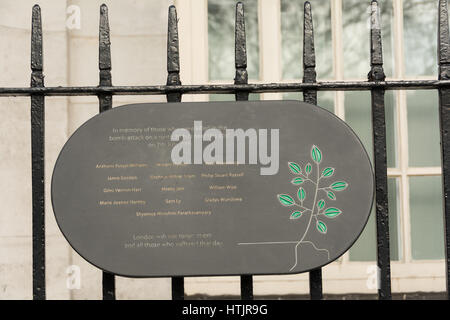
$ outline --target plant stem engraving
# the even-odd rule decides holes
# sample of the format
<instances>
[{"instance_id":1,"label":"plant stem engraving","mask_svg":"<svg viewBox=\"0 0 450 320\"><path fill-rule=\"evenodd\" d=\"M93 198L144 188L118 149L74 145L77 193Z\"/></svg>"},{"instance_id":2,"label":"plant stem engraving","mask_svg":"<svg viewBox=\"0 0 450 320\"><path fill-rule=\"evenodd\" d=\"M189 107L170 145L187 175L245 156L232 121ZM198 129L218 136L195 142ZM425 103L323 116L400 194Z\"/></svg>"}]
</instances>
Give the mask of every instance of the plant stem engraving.
<instances>
[{"instance_id":1,"label":"plant stem engraving","mask_svg":"<svg viewBox=\"0 0 450 320\"><path fill-rule=\"evenodd\" d=\"M301 166L294 162L288 162L289 170L297 177L290 182L297 186L302 185L306 182L310 182L314 187L314 194L312 207L307 207L303 204L306 198L306 190L300 186L297 192L297 196L299 203L289 194L278 194L277 196L280 203L284 206L289 207L294 206L298 207L301 211L295 211L291 213L290 219L295 220L300 219L304 214L309 213L309 219L305 230L296 243L294 251L294 263L290 270L291 271L297 267L299 259L299 246L306 243L311 244L316 251L323 251L327 253L329 259L330 255L328 250L319 248L311 241L305 240L311 227L314 218L316 230L325 235L328 229L327 225L317 217L322 216L329 218L334 218L340 215L342 211L335 207L326 207L326 203L324 199L318 200L319 192L324 194L330 200L335 201L336 197L335 193L346 189L349 185L344 181L336 181L326 187L320 187L321 180L332 177L336 169L329 167L325 168L321 173L320 168L320 164L323 158L322 153L318 147L313 145L311 151L311 157L314 163L316 171L316 177L315 181L310 178L312 171L312 166L309 162L305 167L304 174Z\"/></svg>"}]
</instances>

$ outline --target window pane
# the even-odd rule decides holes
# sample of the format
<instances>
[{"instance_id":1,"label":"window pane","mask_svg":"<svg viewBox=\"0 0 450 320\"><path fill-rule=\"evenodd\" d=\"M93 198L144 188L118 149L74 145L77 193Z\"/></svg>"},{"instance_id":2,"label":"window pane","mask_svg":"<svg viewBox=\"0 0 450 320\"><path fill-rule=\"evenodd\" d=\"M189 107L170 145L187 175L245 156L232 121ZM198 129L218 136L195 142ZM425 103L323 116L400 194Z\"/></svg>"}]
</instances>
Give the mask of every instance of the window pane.
<instances>
[{"instance_id":1,"label":"window pane","mask_svg":"<svg viewBox=\"0 0 450 320\"><path fill-rule=\"evenodd\" d=\"M345 92L345 120L356 133L362 142L371 160L372 159L373 149L371 105L371 97L370 92L364 91L358 92Z\"/></svg>"},{"instance_id":2,"label":"window pane","mask_svg":"<svg viewBox=\"0 0 450 320\"><path fill-rule=\"evenodd\" d=\"M318 106L319 106L333 113L334 113L334 93L332 92L318 92ZM303 101L303 94L301 93L289 92L291 93L287 93L283 94L283 99L286 100L296 100Z\"/></svg>"},{"instance_id":3,"label":"window pane","mask_svg":"<svg viewBox=\"0 0 450 320\"><path fill-rule=\"evenodd\" d=\"M390 240L390 257L392 261L397 261L402 258L400 226L398 204L398 179L394 178L388 178L388 200ZM376 240L376 218L375 203L374 203L369 221L360 237L352 247L349 254L349 259L352 261L377 261Z\"/></svg>"},{"instance_id":4,"label":"window pane","mask_svg":"<svg viewBox=\"0 0 450 320\"><path fill-rule=\"evenodd\" d=\"M409 163L410 166L441 166L440 153L439 111L438 102L438 95L436 91L407 91L407 98L408 129Z\"/></svg>"},{"instance_id":5,"label":"window pane","mask_svg":"<svg viewBox=\"0 0 450 320\"><path fill-rule=\"evenodd\" d=\"M355 243L351 248L349 252L349 257L350 261L376 261L376 242L377 244L376 238L375 211L375 207L373 207L368 221L363 232Z\"/></svg>"},{"instance_id":6,"label":"window pane","mask_svg":"<svg viewBox=\"0 0 450 320\"><path fill-rule=\"evenodd\" d=\"M390 243L390 256L391 260L397 261L402 259L402 245L400 217L399 213L400 213L399 203L398 196L399 192L398 187L399 183L397 178L388 178L388 199L389 221Z\"/></svg>"},{"instance_id":7,"label":"window pane","mask_svg":"<svg viewBox=\"0 0 450 320\"><path fill-rule=\"evenodd\" d=\"M346 0L341 2L343 3L342 13L343 29L343 50L344 72L345 78L354 78L367 79L367 74L370 69L370 15L371 9L369 1L353 0ZM393 17L392 0L378 0L381 10L381 17L383 44L383 53L385 73L388 77L392 76L393 64L393 40L391 28L393 25Z\"/></svg>"},{"instance_id":8,"label":"window pane","mask_svg":"<svg viewBox=\"0 0 450 320\"><path fill-rule=\"evenodd\" d=\"M371 102L370 92L345 92L345 121L351 126L362 142L371 160L373 151L372 142ZM355 261L376 261L376 240L375 217L375 211L373 206L369 220L363 232L360 237L350 250L350 260Z\"/></svg>"},{"instance_id":9,"label":"window pane","mask_svg":"<svg viewBox=\"0 0 450 320\"><path fill-rule=\"evenodd\" d=\"M208 37L209 59L209 80L227 80L234 79L235 74L234 47L235 21L235 6L238 0L208 0ZM258 27L258 0L239 0L244 3L247 52L247 61L249 78L254 79L259 79L259 50Z\"/></svg>"},{"instance_id":10,"label":"window pane","mask_svg":"<svg viewBox=\"0 0 450 320\"><path fill-rule=\"evenodd\" d=\"M444 243L442 195L442 178L439 176L434 176L430 177L410 177L410 204L412 259L440 259L444 258Z\"/></svg>"},{"instance_id":11,"label":"window pane","mask_svg":"<svg viewBox=\"0 0 450 320\"><path fill-rule=\"evenodd\" d=\"M303 75L303 24L304 4L305 0L296 1L288 0L281 0L281 26L282 48L282 75L283 79L301 79ZM317 76L322 79L333 77L333 70L331 20L330 0L316 0L312 2L312 7L314 30Z\"/></svg>"},{"instance_id":12,"label":"window pane","mask_svg":"<svg viewBox=\"0 0 450 320\"><path fill-rule=\"evenodd\" d=\"M362 142L373 164L373 147L371 105L371 97L369 92L345 92L345 118L347 123L351 126ZM350 250L350 260L355 261L376 261L376 243L375 204L367 225L361 236ZM393 178L388 180L388 195L390 220L391 250L392 260L398 260L401 253L399 249L400 242L399 239L398 206L397 195L397 180ZM387 133L393 125L388 112L393 109L393 93L386 92L386 113ZM389 138L388 140L388 153L389 151Z\"/></svg>"},{"instance_id":13,"label":"window pane","mask_svg":"<svg viewBox=\"0 0 450 320\"><path fill-rule=\"evenodd\" d=\"M438 1L434 0L403 0L403 7L404 42L405 62L405 69L406 75L437 75L437 59L436 55L437 49L436 44L437 40L438 10Z\"/></svg>"},{"instance_id":14,"label":"window pane","mask_svg":"<svg viewBox=\"0 0 450 320\"><path fill-rule=\"evenodd\" d=\"M397 159L396 154L397 154L396 150L397 142L397 132L396 127L397 129L396 114L396 102L395 95L394 91L385 91L385 107L386 133L387 155L387 163L388 167L397 167Z\"/></svg>"},{"instance_id":15,"label":"window pane","mask_svg":"<svg viewBox=\"0 0 450 320\"><path fill-rule=\"evenodd\" d=\"M370 157L372 158L373 150L371 103L371 96L370 92L363 91L359 92L345 92L345 118L347 123L351 126L363 143ZM388 167L396 167L396 139L396 105L393 91L386 91L385 96L385 114L386 128L387 160Z\"/></svg>"},{"instance_id":16,"label":"window pane","mask_svg":"<svg viewBox=\"0 0 450 320\"><path fill-rule=\"evenodd\" d=\"M209 97L209 101L236 101L235 96L234 94L210 94ZM256 93L250 93L249 95L249 99L250 101L255 100L260 100L260 94Z\"/></svg>"}]
</instances>

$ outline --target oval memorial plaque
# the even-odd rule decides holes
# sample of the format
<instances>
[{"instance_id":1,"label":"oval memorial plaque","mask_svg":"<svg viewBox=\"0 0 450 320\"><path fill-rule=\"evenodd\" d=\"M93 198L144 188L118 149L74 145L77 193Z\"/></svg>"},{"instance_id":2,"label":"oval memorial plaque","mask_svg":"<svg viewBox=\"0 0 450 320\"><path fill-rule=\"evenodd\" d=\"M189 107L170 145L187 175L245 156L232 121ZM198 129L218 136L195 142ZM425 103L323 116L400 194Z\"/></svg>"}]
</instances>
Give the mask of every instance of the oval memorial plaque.
<instances>
[{"instance_id":1,"label":"oval memorial plaque","mask_svg":"<svg viewBox=\"0 0 450 320\"><path fill-rule=\"evenodd\" d=\"M57 160L52 177L52 203L58 225L71 246L85 259L99 268L118 275L134 277L300 273L328 264L348 250L360 235L369 217L374 195L374 178L369 158L361 142L349 126L329 112L319 107L296 101L254 101L240 102L134 104L115 108L91 118L72 135L63 148Z\"/></svg>"}]
</instances>

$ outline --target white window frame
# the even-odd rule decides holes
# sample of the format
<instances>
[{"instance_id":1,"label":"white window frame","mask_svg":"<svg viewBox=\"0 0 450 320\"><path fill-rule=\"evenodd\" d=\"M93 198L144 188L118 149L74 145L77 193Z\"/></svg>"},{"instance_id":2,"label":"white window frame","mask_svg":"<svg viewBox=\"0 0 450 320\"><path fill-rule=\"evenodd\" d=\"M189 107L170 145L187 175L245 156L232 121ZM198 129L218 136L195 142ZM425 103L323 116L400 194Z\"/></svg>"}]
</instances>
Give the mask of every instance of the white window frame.
<instances>
[{"instance_id":1,"label":"white window frame","mask_svg":"<svg viewBox=\"0 0 450 320\"><path fill-rule=\"evenodd\" d=\"M409 198L409 178L415 176L442 176L441 167L410 167L408 161L408 132L406 91L394 91L396 104L395 112L396 130L396 168L388 168L388 178L398 178L397 202L398 206L401 260L391 262L392 292L413 292L417 291L438 292L445 291L445 260L412 260ZM209 81L208 76L208 31L207 0L175 0L179 20L181 79L183 84L233 83L232 78L228 81ZM280 0L258 0L260 74L258 80L250 79L250 83L269 83L274 82L285 83L302 81L300 79L282 80L280 5ZM323 292L331 294L360 293L376 294L378 290L370 285L376 261L370 262L350 261L348 251L339 259L323 268ZM308 294L309 290L308 273L296 275L270 276L254 276L254 295ZM202 277L200 278L186 278L186 294L235 295L240 294L239 277ZM327 81L362 80L366 79L344 79L343 59L342 0L331 0L333 69L334 78ZM393 0L393 29L395 61L392 80L411 79L434 79L434 77L405 77L403 42L403 0ZM337 116L345 121L345 92L337 90L334 94L334 111ZM183 95L183 101L208 101L208 95ZM262 93L261 100L282 99L282 93ZM314 15L314 1L312 3Z\"/></svg>"}]
</instances>

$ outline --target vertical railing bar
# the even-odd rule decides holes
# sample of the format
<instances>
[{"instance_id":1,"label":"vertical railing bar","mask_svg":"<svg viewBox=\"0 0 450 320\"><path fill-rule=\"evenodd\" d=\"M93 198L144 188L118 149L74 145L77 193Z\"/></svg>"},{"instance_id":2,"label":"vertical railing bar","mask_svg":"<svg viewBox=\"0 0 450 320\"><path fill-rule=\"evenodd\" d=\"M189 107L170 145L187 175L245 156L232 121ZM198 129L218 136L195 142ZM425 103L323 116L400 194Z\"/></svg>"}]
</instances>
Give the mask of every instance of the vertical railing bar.
<instances>
[{"instance_id":1,"label":"vertical railing bar","mask_svg":"<svg viewBox=\"0 0 450 320\"><path fill-rule=\"evenodd\" d=\"M33 284L33 300L46 300L45 256L45 198L44 194L45 188L45 119L45 99L44 95L34 93L31 97L31 138L32 160L32 234ZM34 5L32 11L31 52L31 87L44 87L43 62L43 42L41 12L39 5Z\"/></svg>"},{"instance_id":2,"label":"vertical railing bar","mask_svg":"<svg viewBox=\"0 0 450 320\"><path fill-rule=\"evenodd\" d=\"M238 2L236 5L235 20L235 74L234 84L247 84L248 82L247 62L246 43L245 23L244 6L242 2ZM252 275L241 275L240 279L241 299L244 300L253 300L253 279ZM238 101L247 101L250 93L241 91L235 93L235 99Z\"/></svg>"},{"instance_id":3,"label":"vertical railing bar","mask_svg":"<svg viewBox=\"0 0 450 320\"><path fill-rule=\"evenodd\" d=\"M177 14L175 5L170 5L168 12L168 24L167 47L167 73L168 71L167 82L167 86L181 85L180 74L179 51L179 44L177 22ZM184 277L172 277L171 281L172 293L172 300L184 300ZM181 102L182 93L174 92L166 95L167 99L167 102Z\"/></svg>"},{"instance_id":4,"label":"vertical railing bar","mask_svg":"<svg viewBox=\"0 0 450 320\"><path fill-rule=\"evenodd\" d=\"M116 299L115 294L115 278L114 274L109 273L103 270L102 275L102 294L103 300L114 300Z\"/></svg>"},{"instance_id":5,"label":"vertical railing bar","mask_svg":"<svg viewBox=\"0 0 450 320\"><path fill-rule=\"evenodd\" d=\"M111 66L110 35L110 31L108 17L108 8L104 3L100 7L99 37L99 82L100 86L112 86ZM103 300L115 300L116 297L115 292L115 275L104 271L102 273L102 288ZM100 94L102 95L98 95L99 103L99 113L112 109L112 95Z\"/></svg>"},{"instance_id":6,"label":"vertical railing bar","mask_svg":"<svg viewBox=\"0 0 450 320\"><path fill-rule=\"evenodd\" d=\"M388 200L387 177L386 132L385 109L385 104L384 99L385 93L385 89L372 89L371 94L372 117L373 133L374 155L375 178L376 198L376 220L377 242L377 259L379 282L378 294L380 299L391 299L390 251L389 236L389 223ZM368 81L385 81L385 75L383 67L382 44L380 10L377 0L371 1L371 24L370 41L371 69L368 75Z\"/></svg>"},{"instance_id":7,"label":"vertical railing bar","mask_svg":"<svg viewBox=\"0 0 450 320\"><path fill-rule=\"evenodd\" d=\"M443 88L439 90L440 131L441 136L443 188L444 225L445 231L445 250L446 272L446 282L447 298L450 299L450 143L449 139L450 123L450 88ZM448 5L447 0L439 0L439 22L438 53L439 75L439 80L450 80L450 37L448 15Z\"/></svg>"},{"instance_id":8,"label":"vertical railing bar","mask_svg":"<svg viewBox=\"0 0 450 320\"><path fill-rule=\"evenodd\" d=\"M303 66L304 68L303 83L316 83L316 73L315 66L316 68L314 39L314 33L311 4L308 0L304 5L303 50ZM323 298L322 287L322 272L321 268L318 268L309 272L309 276L310 298L313 300L320 300ZM317 90L308 90L303 92L304 101L316 105L317 103Z\"/></svg>"}]
</instances>

